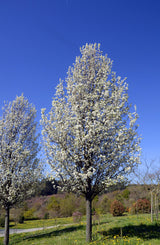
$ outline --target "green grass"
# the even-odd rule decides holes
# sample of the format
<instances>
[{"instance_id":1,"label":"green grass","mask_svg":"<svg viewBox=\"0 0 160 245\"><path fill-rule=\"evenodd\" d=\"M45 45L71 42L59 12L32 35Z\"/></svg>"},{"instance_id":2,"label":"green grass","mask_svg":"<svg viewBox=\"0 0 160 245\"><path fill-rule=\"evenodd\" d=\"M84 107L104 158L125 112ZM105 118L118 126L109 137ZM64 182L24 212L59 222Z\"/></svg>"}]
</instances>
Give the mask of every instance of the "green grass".
<instances>
[{"instance_id":1,"label":"green grass","mask_svg":"<svg viewBox=\"0 0 160 245\"><path fill-rule=\"evenodd\" d=\"M110 215L103 215L100 220L100 224L93 224L93 240L91 244L92 245L142 245L140 244L149 245L156 245L160 244L160 223L150 223L150 216L146 214L143 215L128 215L120 217L113 217ZM30 245L34 244L37 245L41 244L46 245L85 245L85 217L81 223L65 226L61 224L73 223L72 218L57 219L56 224L59 224L59 226L55 228L51 229L45 229L41 231L37 232L10 235L10 245L16 244L21 245ZM25 228L38 227L43 223L45 228L47 226L55 225L55 220L44 220L40 221L27 221L18 228ZM3 238L0 239L0 244L2 244Z\"/></svg>"},{"instance_id":2,"label":"green grass","mask_svg":"<svg viewBox=\"0 0 160 245\"><path fill-rule=\"evenodd\" d=\"M64 218L50 219L34 220L30 220L26 221L25 220L23 224L18 224L20 223L15 224L15 222L10 222L10 227L14 229L25 229L32 228L52 226L56 225L65 224L69 224L73 223L73 221L72 217L67 217L69 218Z\"/></svg>"}]
</instances>

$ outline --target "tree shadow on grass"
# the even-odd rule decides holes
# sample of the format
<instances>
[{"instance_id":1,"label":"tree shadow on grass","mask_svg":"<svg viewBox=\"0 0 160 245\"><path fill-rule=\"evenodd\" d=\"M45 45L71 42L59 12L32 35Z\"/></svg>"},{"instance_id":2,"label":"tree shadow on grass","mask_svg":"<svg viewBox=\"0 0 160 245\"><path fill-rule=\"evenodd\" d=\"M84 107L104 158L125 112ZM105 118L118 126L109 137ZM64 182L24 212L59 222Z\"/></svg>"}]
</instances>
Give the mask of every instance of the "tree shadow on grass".
<instances>
[{"instance_id":1,"label":"tree shadow on grass","mask_svg":"<svg viewBox=\"0 0 160 245\"><path fill-rule=\"evenodd\" d=\"M68 233L73 232L79 230L81 230L85 227L82 225L78 226L75 226L63 228L61 229L62 228L57 228L57 230L51 231L50 231L46 229L45 229L43 233L37 234L33 234L33 233L29 235L28 234L23 236L23 239L22 237L20 238L14 239L13 237L13 241L10 242L10 244L15 244L15 242L16 240L16 243L21 242L23 240L31 240L45 238L49 238L53 236L57 236L62 234L64 233Z\"/></svg>"},{"instance_id":2,"label":"tree shadow on grass","mask_svg":"<svg viewBox=\"0 0 160 245\"><path fill-rule=\"evenodd\" d=\"M155 224L151 225L139 224L141 225L130 225L119 228L117 228L109 229L108 231L104 231L98 232L101 234L105 236L109 236L112 237L116 235L123 236L133 237L135 236L145 240L154 239L160 239L160 226L159 224Z\"/></svg>"}]
</instances>

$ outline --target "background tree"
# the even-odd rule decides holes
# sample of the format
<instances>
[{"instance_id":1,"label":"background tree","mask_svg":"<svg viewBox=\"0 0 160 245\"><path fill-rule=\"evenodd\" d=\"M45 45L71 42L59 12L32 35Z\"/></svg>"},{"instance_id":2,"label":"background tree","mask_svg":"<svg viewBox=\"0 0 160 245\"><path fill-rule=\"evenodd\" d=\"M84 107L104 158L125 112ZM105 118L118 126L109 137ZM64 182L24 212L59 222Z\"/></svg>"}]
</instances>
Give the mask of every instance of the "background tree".
<instances>
[{"instance_id":1,"label":"background tree","mask_svg":"<svg viewBox=\"0 0 160 245\"><path fill-rule=\"evenodd\" d=\"M151 214L151 222L153 222L154 216L155 213L155 219L158 220L159 206L160 182L160 170L158 165L154 159L150 160L148 160L144 158L142 161L143 163L142 168L140 165L139 168L134 171L132 177L133 181L139 185L142 185L146 196L146 193L150 194L151 210L150 208ZM149 199L149 194L148 197Z\"/></svg>"},{"instance_id":2,"label":"background tree","mask_svg":"<svg viewBox=\"0 0 160 245\"><path fill-rule=\"evenodd\" d=\"M52 107L48 115L45 115L45 109L42 109L42 119L43 131L42 131L47 158L49 163L53 169L55 176L61 178L64 188L70 190L79 192L85 196L86 200L86 211L87 217L86 236L86 240L90 242L92 234L91 205L94 197L109 186L121 181L124 175L130 171L139 161L139 139L136 131L137 127L135 123L137 119L137 112L131 113L128 102L127 83L111 71L112 65L112 61L107 56L103 56L100 50L100 45L87 44L80 49L82 56L76 58L75 64L68 71L68 76L65 82L61 81L57 87L56 93L52 103Z\"/></svg>"},{"instance_id":3,"label":"background tree","mask_svg":"<svg viewBox=\"0 0 160 245\"><path fill-rule=\"evenodd\" d=\"M6 212L5 221L5 235L4 244L8 244L9 240L9 211L12 206L21 201L33 192L35 182L39 176L40 172L38 159L36 158L38 150L38 147L36 131L36 121L35 123L36 112L35 107L31 104L22 95L16 98L13 102L7 103L5 104L0 122L0 204L4 207Z\"/></svg>"},{"instance_id":4,"label":"background tree","mask_svg":"<svg viewBox=\"0 0 160 245\"><path fill-rule=\"evenodd\" d=\"M58 185L57 181L54 181L54 187L53 184L53 180L51 180L48 178L44 177L40 182L39 180L37 191L36 191L37 193L35 194L45 196L50 195L57 194Z\"/></svg>"}]
</instances>

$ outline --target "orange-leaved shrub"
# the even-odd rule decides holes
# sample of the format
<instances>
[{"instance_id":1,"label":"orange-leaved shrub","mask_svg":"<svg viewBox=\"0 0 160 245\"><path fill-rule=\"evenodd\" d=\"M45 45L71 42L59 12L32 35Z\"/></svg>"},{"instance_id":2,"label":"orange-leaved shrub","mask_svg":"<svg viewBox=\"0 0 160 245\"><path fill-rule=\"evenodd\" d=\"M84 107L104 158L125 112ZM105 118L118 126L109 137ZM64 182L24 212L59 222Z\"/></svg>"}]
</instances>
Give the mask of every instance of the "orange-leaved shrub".
<instances>
[{"instance_id":1,"label":"orange-leaved shrub","mask_svg":"<svg viewBox=\"0 0 160 245\"><path fill-rule=\"evenodd\" d=\"M124 214L125 209L123 205L120 201L116 200L112 202L111 206L110 211L113 216L122 216L123 212Z\"/></svg>"}]
</instances>

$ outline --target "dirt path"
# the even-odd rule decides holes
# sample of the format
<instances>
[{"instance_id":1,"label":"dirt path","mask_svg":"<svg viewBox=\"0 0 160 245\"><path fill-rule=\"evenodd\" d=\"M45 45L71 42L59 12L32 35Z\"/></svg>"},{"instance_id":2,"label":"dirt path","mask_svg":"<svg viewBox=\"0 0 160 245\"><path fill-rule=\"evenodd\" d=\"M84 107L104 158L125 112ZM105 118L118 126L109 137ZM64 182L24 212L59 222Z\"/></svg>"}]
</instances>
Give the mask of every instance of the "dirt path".
<instances>
[{"instance_id":1,"label":"dirt path","mask_svg":"<svg viewBox=\"0 0 160 245\"><path fill-rule=\"evenodd\" d=\"M35 228L25 229L10 229L9 233L12 234L24 233L28 232L32 232L42 230L54 228L60 226L58 225L54 226L44 227ZM3 237L4 235L4 229L0 229L0 237ZM69 225L71 224L67 224L65 226Z\"/></svg>"}]
</instances>

